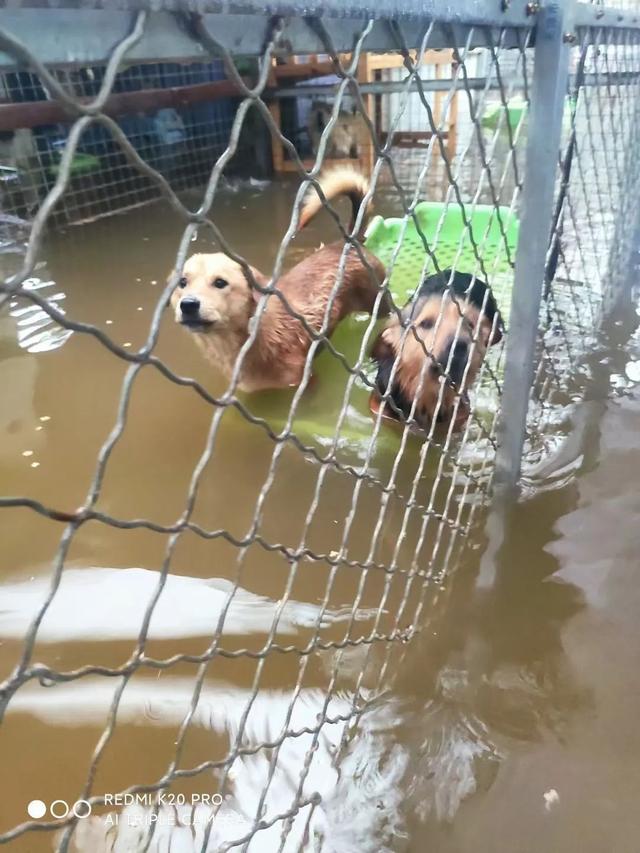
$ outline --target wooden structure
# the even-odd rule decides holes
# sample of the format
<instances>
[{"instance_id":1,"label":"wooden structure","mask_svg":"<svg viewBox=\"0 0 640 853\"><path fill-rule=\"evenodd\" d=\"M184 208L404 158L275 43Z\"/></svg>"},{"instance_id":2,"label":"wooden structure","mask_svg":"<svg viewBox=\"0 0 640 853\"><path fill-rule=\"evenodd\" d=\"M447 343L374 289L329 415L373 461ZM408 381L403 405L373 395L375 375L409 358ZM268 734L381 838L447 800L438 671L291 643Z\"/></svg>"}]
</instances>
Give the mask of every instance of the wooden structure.
<instances>
[{"instance_id":1,"label":"wooden structure","mask_svg":"<svg viewBox=\"0 0 640 853\"><path fill-rule=\"evenodd\" d=\"M335 74L333 61L314 55L297 57L281 65L274 60L269 85L272 89ZM396 53L388 54L364 54L358 62L357 79L360 84L373 83L380 79L383 71L403 67L404 63L402 56ZM444 139L449 161L455 156L457 139L456 129L458 110L458 91L453 94L441 134ZM405 148L421 148L427 146L433 134L425 119L425 130L400 131L394 134L393 145ZM365 109L374 126L379 144L385 144L388 137L381 129L381 94L364 93L362 98ZM424 53L422 66L434 66L436 79L446 79L443 71L446 67L454 68L453 52L449 50L431 50ZM273 170L276 175L298 171L295 163L285 157L285 148L274 134L272 140L272 160ZM371 141L359 152L358 165L366 174L370 174L375 161L375 149ZM434 122L437 128L442 120L445 91L436 91L433 110ZM281 99L272 99L269 104L270 111L278 128L282 129ZM302 159L305 168L310 169L314 162L313 158ZM352 161L332 159L333 165ZM304 87L300 87L300 97L305 97ZM343 61L350 60L348 54Z\"/></svg>"}]
</instances>

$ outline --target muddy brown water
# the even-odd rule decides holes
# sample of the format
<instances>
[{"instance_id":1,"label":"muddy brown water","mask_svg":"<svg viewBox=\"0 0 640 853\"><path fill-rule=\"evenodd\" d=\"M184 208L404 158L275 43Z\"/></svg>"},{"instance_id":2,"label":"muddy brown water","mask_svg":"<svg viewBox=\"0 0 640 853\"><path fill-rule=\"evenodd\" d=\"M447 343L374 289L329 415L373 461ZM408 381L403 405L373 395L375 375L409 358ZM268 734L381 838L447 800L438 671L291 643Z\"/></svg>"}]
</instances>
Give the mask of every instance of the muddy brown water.
<instances>
[{"instance_id":1,"label":"muddy brown water","mask_svg":"<svg viewBox=\"0 0 640 853\"><path fill-rule=\"evenodd\" d=\"M239 576L240 591L216 656L203 673L196 662L137 672L125 687L114 733L100 754L91 793L115 793L135 784L153 784L168 770L180 741L179 768L202 768L168 789L188 798L216 793L221 776L212 764L223 759L249 706L242 746L277 740L280 730L314 728L321 712L335 721L324 726L303 785L303 798L318 790L324 798L313 814L294 815L287 849L316 849L309 837L335 851L469 851L627 853L638 850L640 775L638 650L638 425L640 417L640 340L630 308L621 323L607 326L590 366L586 399L565 418L566 452L546 476L534 479L507 524L503 545L485 510L476 514L467 547L440 586L425 598L420 632L409 644L380 642L301 655L294 650L259 654L288 583L291 602L281 613L275 640L282 647L313 644L319 605L328 609L319 637L328 642L410 628L423 588L414 581L405 600L407 573L390 574L302 558L294 573L284 555L252 544L244 551L222 538L204 539L188 531L178 539L146 651L154 659L206 651L230 582ZM203 471L192 519L207 530L227 530L239 541L250 533L261 494L258 530L266 541L330 554L340 549L346 524L349 558L411 566L421 526L412 518L399 546L404 504L392 497L376 534L382 496L374 486L362 486L352 518L354 478L327 468L310 523L319 466L286 443L265 492L274 445L267 433L230 410L223 415L212 458ZM16 342L20 318L0 315L2 411L2 490L69 512L86 500L101 447L114 427L127 366L90 336L76 333L57 348L47 350L48 325L30 353ZM135 650L142 614L157 585L169 534L89 522L73 536L60 586L31 658L62 673L86 666L118 668ZM36 276L66 297L57 302L75 319L94 324L133 351L143 343L181 232L181 222L162 205L153 206L47 237ZM15 693L0 729L1 780L0 833L26 820L29 801L76 800L83 788L120 679L97 674L55 687L32 681ZM191 475L205 444L213 410L198 395L145 367L134 382L124 431L108 462L97 505L108 516L173 524L185 510ZM26 508L3 509L0 557L0 673L8 677L19 659L29 618L44 596L63 526ZM266 787L265 820L291 809L312 735L302 734L277 748L238 758L223 788L229 799L212 835L218 845L250 833ZM223 193L214 214L228 238L254 265L268 270L289 218L293 187L277 185ZM194 377L214 396L226 387L200 358L191 340L165 315L156 352L177 374ZM390 688L363 716L338 774L331 763L358 690L364 695L381 681ZM70 850L141 850L131 840L115 849L104 826L83 820ZM8 850L53 850L51 833L28 833L8 843ZM257 833L250 851L279 850L283 821ZM292 247L289 264L332 231L326 223ZM203 691L183 743L179 733L199 673ZM159 851L189 840L160 823L154 843ZM397 474L400 492L407 496L417 456L415 446ZM384 449L370 461L376 477L388 478L392 464ZM363 462L359 446L345 446L344 461L355 466ZM436 468L426 467L420 494L426 496ZM418 560L427 559L437 534L430 532ZM287 715L294 685L300 690L291 719ZM260 417L269 411L270 401L252 404ZM212 245L201 233L198 248ZM357 601L357 621L348 619Z\"/></svg>"}]
</instances>

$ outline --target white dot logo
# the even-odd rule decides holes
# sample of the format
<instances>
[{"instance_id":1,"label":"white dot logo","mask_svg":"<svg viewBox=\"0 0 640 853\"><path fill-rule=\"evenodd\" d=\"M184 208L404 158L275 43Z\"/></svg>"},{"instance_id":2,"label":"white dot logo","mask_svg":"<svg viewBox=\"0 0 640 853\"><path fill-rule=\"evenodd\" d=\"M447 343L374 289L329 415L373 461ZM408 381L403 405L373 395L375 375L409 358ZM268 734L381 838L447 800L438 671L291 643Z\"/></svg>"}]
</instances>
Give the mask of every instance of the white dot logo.
<instances>
[{"instance_id":1,"label":"white dot logo","mask_svg":"<svg viewBox=\"0 0 640 853\"><path fill-rule=\"evenodd\" d=\"M58 799L53 801L47 809L47 805L41 800L36 799L31 801L27 804L27 812L30 817L35 820L44 817L48 810L51 816L58 820L65 819L71 812L76 818L81 819L89 817L92 812L92 806L89 801L82 799L77 801L70 806L66 801Z\"/></svg>"},{"instance_id":2,"label":"white dot logo","mask_svg":"<svg viewBox=\"0 0 640 853\"><path fill-rule=\"evenodd\" d=\"M43 801L38 799L34 799L28 803L27 808L27 812L30 817L35 820L42 818L46 812L46 805Z\"/></svg>"}]
</instances>

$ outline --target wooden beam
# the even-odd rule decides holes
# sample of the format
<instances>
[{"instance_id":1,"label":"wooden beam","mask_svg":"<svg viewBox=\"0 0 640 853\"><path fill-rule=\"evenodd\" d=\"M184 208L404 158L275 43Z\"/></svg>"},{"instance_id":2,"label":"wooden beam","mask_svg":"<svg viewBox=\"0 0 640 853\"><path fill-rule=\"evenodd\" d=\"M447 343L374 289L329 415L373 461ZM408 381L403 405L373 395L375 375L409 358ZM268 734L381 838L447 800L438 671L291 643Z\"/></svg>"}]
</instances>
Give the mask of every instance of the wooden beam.
<instances>
[{"instance_id":1,"label":"wooden beam","mask_svg":"<svg viewBox=\"0 0 640 853\"><path fill-rule=\"evenodd\" d=\"M282 65L275 65L273 69L275 76L278 81L300 81L317 77L335 75L335 68L332 62L324 62L287 63Z\"/></svg>"},{"instance_id":2,"label":"wooden beam","mask_svg":"<svg viewBox=\"0 0 640 853\"><path fill-rule=\"evenodd\" d=\"M375 73L371 65L372 55L366 53L360 56L357 69L357 79L360 84L373 82ZM375 162L375 153L372 139L368 139L363 146L358 146L360 148L364 147L364 151L360 150L359 152L364 173L369 177L372 173ZM363 95L362 98L363 105L367 115L371 120L373 124L375 134L379 137L379 129L376 122L376 100L375 96L369 95Z\"/></svg>"},{"instance_id":3,"label":"wooden beam","mask_svg":"<svg viewBox=\"0 0 640 853\"><path fill-rule=\"evenodd\" d=\"M113 94L108 97L102 112L112 117L141 112L154 112L163 108L179 108L229 97L236 97L242 94L234 82L227 80L221 80L208 83L162 89L151 89ZM33 128L48 124L67 123L78 115L57 100L18 103L0 103L0 131L9 131L21 128ZM79 103L86 104L91 102L92 98L78 98Z\"/></svg>"}]
</instances>

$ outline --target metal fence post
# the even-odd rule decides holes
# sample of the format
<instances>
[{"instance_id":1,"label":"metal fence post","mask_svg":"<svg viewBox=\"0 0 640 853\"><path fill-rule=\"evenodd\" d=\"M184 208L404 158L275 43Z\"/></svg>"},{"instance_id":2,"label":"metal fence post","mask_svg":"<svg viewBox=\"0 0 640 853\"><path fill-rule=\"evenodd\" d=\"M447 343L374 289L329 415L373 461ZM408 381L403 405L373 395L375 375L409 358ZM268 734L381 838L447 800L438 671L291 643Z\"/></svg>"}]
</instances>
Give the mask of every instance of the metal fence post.
<instances>
[{"instance_id":1,"label":"metal fence post","mask_svg":"<svg viewBox=\"0 0 640 853\"><path fill-rule=\"evenodd\" d=\"M515 264L515 277L506 356L502 407L499 428L495 481L498 488L513 489L519 478L530 394L534 373L534 362L546 256L548 249L564 108L568 82L569 49L565 37L572 4L563 0L553 0L540 9L536 32L534 70L526 155L526 167L520 235Z\"/></svg>"}]
</instances>

